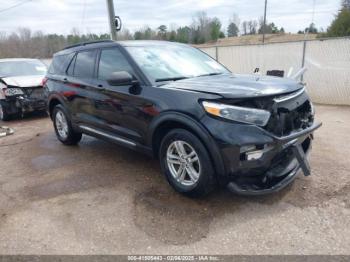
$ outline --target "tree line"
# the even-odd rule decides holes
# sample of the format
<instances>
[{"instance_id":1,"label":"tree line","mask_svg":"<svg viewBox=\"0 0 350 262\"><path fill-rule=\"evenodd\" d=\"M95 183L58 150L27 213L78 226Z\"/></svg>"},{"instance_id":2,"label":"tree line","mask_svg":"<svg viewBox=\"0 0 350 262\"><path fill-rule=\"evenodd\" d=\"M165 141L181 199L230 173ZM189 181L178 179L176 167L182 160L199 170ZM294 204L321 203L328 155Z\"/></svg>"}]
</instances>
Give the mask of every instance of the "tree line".
<instances>
[{"instance_id":1,"label":"tree line","mask_svg":"<svg viewBox=\"0 0 350 262\"><path fill-rule=\"evenodd\" d=\"M118 32L118 40L165 40L191 44L201 44L211 42L215 42L220 38L229 37L233 37L241 35L252 35L265 33L268 34L281 34L285 33L284 28L278 26L273 22L266 22L264 26L263 18L256 20L247 20L241 22L237 14L233 14L229 21L227 28L224 28L219 18L215 17L210 17L204 12L198 12L193 16L192 23L186 26L177 27L173 25L168 26L162 25L154 29L146 25L132 33L127 29ZM0 31L0 58L13 57L30 57L45 58L52 57L53 54L67 46L83 42L110 39L109 34L81 34L77 29L73 28L70 34L66 35L58 34L45 34L40 31L33 32L27 28L19 28L17 31L9 34ZM350 0L342 0L341 8L329 27L326 32L318 29L313 23L308 27L298 32L299 34L310 33L319 33L320 37L350 36Z\"/></svg>"},{"instance_id":2,"label":"tree line","mask_svg":"<svg viewBox=\"0 0 350 262\"><path fill-rule=\"evenodd\" d=\"M234 14L230 20L227 28L223 28L222 23L218 17L210 17L204 12L198 12L193 18L192 24L185 26L178 27L171 25L169 29L166 25L160 25L156 30L146 25L132 33L127 29L118 32L118 40L165 40L191 44L200 44L217 41L219 38L230 37L241 35L249 35L262 33L263 24L261 19L259 23L254 20L240 22L238 15ZM75 28L72 29L71 33L67 35L57 34L45 34L41 31L32 32L29 28L18 28L18 30L9 34L0 31L0 58L11 57L37 57L41 58L52 57L53 54L67 46L83 42L110 39L109 34L82 34ZM284 32L284 29L276 27L274 23L268 23L265 27L265 32L271 34Z\"/></svg>"}]
</instances>

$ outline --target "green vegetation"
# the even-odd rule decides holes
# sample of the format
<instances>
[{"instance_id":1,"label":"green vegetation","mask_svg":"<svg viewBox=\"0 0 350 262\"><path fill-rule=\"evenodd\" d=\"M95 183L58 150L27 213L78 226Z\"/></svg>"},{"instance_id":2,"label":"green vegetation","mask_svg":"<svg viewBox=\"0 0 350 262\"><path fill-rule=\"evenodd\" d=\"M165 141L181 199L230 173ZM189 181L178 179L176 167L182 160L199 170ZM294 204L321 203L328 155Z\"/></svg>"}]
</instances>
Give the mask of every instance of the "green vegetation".
<instances>
[{"instance_id":1,"label":"green vegetation","mask_svg":"<svg viewBox=\"0 0 350 262\"><path fill-rule=\"evenodd\" d=\"M328 29L326 35L330 37L350 36L350 0L346 0L344 1L343 1L341 10L338 13Z\"/></svg>"}]
</instances>

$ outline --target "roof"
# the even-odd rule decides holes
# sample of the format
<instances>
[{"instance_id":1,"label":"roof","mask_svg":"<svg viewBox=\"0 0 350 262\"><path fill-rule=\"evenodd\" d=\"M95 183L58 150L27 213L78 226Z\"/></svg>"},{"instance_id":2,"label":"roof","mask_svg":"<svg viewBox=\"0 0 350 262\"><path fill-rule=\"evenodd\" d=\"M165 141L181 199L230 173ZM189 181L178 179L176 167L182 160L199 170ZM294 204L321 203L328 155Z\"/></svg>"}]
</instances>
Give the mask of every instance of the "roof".
<instances>
[{"instance_id":1,"label":"roof","mask_svg":"<svg viewBox=\"0 0 350 262\"><path fill-rule=\"evenodd\" d=\"M117 43L123 46L169 46L169 45L173 46L184 45L184 44L176 42L163 41L157 40L132 40L128 41L118 41Z\"/></svg>"},{"instance_id":2,"label":"roof","mask_svg":"<svg viewBox=\"0 0 350 262\"><path fill-rule=\"evenodd\" d=\"M166 41L148 40L138 40L118 41L104 40L102 41L86 42L66 47L66 48L61 51L58 52L54 55L62 55L67 54L78 51L91 49L96 48L104 47L117 46L129 47L134 46L169 46L184 45L184 44Z\"/></svg>"},{"instance_id":3,"label":"roof","mask_svg":"<svg viewBox=\"0 0 350 262\"><path fill-rule=\"evenodd\" d=\"M31 61L36 61L39 59L25 58L8 58L4 59L0 59L0 62L16 62Z\"/></svg>"}]
</instances>

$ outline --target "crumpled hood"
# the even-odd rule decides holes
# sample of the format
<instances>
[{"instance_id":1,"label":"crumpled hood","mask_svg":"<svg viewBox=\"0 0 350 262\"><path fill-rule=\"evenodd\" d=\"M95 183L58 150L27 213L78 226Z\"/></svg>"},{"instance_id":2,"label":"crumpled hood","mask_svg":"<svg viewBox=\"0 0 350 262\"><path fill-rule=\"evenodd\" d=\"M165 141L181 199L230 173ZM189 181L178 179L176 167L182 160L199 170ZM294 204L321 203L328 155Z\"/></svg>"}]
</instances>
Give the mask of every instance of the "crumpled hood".
<instances>
[{"instance_id":1,"label":"crumpled hood","mask_svg":"<svg viewBox=\"0 0 350 262\"><path fill-rule=\"evenodd\" d=\"M274 95L278 95L295 91L303 87L303 85L291 79L267 76L230 74L226 74L224 75L220 75L200 77L192 78L181 80L164 85L163 87L182 89L215 94L221 95L226 98L240 98L257 97Z\"/></svg>"},{"instance_id":2,"label":"crumpled hood","mask_svg":"<svg viewBox=\"0 0 350 262\"><path fill-rule=\"evenodd\" d=\"M44 75L35 75L33 76L21 76L7 77L1 78L4 83L5 81L6 85L12 86L23 87L27 87L40 86L43 78L44 78Z\"/></svg>"}]
</instances>

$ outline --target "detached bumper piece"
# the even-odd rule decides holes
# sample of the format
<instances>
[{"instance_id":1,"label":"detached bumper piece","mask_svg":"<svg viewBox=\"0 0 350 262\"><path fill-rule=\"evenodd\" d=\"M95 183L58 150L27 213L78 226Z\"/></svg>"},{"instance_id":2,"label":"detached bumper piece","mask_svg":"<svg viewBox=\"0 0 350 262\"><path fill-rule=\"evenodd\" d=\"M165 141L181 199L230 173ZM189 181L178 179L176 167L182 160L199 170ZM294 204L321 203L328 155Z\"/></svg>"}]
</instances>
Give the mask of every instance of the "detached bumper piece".
<instances>
[{"instance_id":1,"label":"detached bumper piece","mask_svg":"<svg viewBox=\"0 0 350 262\"><path fill-rule=\"evenodd\" d=\"M33 98L28 98L18 97L16 101L16 107L20 108L24 113L29 112L44 110L46 109L46 101L44 100Z\"/></svg>"},{"instance_id":2,"label":"detached bumper piece","mask_svg":"<svg viewBox=\"0 0 350 262\"><path fill-rule=\"evenodd\" d=\"M276 158L272 166L264 175L252 176L242 176L238 177L229 183L228 186L229 190L240 195L262 195L277 192L289 185L297 176L300 170L302 170L305 176L309 176L311 172L309 163L307 159L307 155L311 148L311 141L313 138L312 132L321 126L321 124L316 124L309 128L296 134L281 138L275 137L275 142L277 147L281 148L281 153Z\"/></svg>"}]
</instances>

